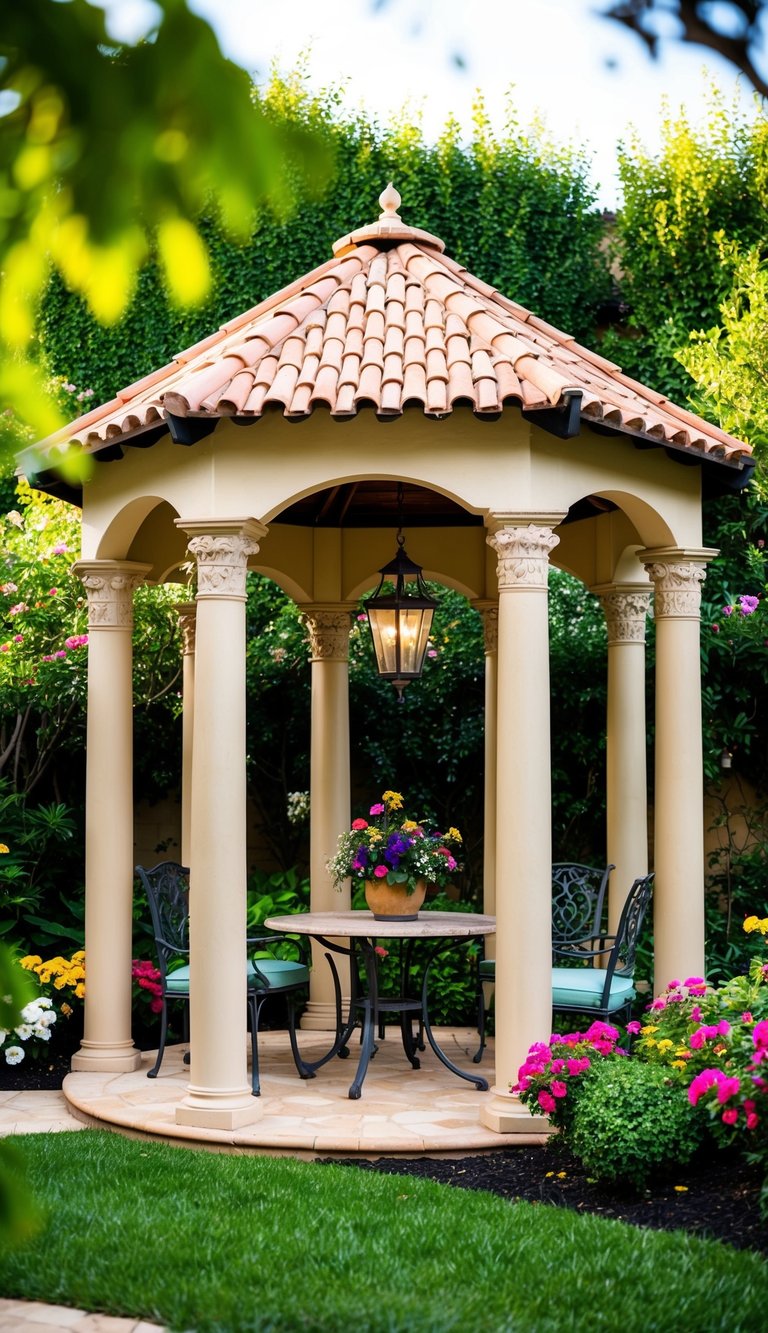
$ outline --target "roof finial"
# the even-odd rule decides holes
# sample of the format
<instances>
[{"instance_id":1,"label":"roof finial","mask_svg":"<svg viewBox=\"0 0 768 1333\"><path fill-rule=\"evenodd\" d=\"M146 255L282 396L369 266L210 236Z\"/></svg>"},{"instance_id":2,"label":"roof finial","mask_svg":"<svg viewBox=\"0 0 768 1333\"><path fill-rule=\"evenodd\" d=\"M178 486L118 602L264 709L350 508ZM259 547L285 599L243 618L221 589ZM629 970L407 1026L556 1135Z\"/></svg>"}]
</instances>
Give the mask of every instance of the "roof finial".
<instances>
[{"instance_id":1,"label":"roof finial","mask_svg":"<svg viewBox=\"0 0 768 1333\"><path fill-rule=\"evenodd\" d=\"M400 222L401 220L397 211L402 201L401 197L390 181L385 189L379 197L379 202L383 210L379 220L381 222Z\"/></svg>"}]
</instances>

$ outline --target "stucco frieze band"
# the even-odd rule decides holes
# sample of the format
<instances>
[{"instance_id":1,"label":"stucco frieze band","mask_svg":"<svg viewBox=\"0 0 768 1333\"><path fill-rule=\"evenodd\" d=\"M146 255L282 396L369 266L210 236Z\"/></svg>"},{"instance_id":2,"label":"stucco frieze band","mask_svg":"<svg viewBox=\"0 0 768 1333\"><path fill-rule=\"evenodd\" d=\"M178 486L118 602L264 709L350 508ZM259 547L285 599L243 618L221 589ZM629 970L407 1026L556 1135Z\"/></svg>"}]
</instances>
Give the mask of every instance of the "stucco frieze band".
<instances>
[{"instance_id":1,"label":"stucco frieze band","mask_svg":"<svg viewBox=\"0 0 768 1333\"><path fill-rule=\"evenodd\" d=\"M113 630L131 632L133 628L133 592L150 571L151 565L101 560L76 562L72 571L78 576L86 591L88 607L88 630Z\"/></svg>"},{"instance_id":2,"label":"stucco frieze band","mask_svg":"<svg viewBox=\"0 0 768 1333\"><path fill-rule=\"evenodd\" d=\"M248 558L258 552L260 540L266 535L266 527L251 519L225 521L221 520L196 521L176 520L176 525L189 535L188 549L197 564L197 600L208 598L246 600L246 581Z\"/></svg>"},{"instance_id":3,"label":"stucco frieze band","mask_svg":"<svg viewBox=\"0 0 768 1333\"><path fill-rule=\"evenodd\" d=\"M698 552L680 551L647 551L643 553L643 562L654 587L654 619L677 618L700 619L701 587L706 575L705 565L718 553L713 550L703 550Z\"/></svg>"},{"instance_id":4,"label":"stucco frieze band","mask_svg":"<svg viewBox=\"0 0 768 1333\"><path fill-rule=\"evenodd\" d=\"M498 554L497 573L499 592L528 589L546 589L548 581L549 553L560 541L550 527L541 527L529 522L527 526L503 526L488 536L487 541Z\"/></svg>"},{"instance_id":5,"label":"stucco frieze band","mask_svg":"<svg viewBox=\"0 0 768 1333\"><path fill-rule=\"evenodd\" d=\"M352 608L346 609L340 606L306 606L302 612L302 622L306 630L310 648L311 661L348 661Z\"/></svg>"},{"instance_id":6,"label":"stucco frieze band","mask_svg":"<svg viewBox=\"0 0 768 1333\"><path fill-rule=\"evenodd\" d=\"M650 591L615 589L598 593L605 616L609 645L620 643L644 643L646 635L646 620L650 603Z\"/></svg>"}]
</instances>

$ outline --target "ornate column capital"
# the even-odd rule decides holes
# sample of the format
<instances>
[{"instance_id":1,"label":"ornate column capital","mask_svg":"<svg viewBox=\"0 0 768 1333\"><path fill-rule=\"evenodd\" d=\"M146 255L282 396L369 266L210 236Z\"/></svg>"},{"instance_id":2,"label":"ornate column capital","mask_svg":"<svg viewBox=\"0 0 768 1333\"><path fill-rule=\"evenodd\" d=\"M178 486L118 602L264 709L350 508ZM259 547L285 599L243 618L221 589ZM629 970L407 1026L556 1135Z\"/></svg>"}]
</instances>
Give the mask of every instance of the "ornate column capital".
<instances>
[{"instance_id":1,"label":"ornate column capital","mask_svg":"<svg viewBox=\"0 0 768 1333\"><path fill-rule=\"evenodd\" d=\"M488 535L487 542L498 553L497 572L499 592L537 589L546 590L548 581L549 555L560 539L552 532L552 526L540 526L533 522L504 524Z\"/></svg>"},{"instance_id":2,"label":"ornate column capital","mask_svg":"<svg viewBox=\"0 0 768 1333\"><path fill-rule=\"evenodd\" d=\"M248 558L259 551L259 543L268 530L253 518L240 519L176 520L176 526L189 535L188 550L197 563L198 586L197 599L246 600L246 579Z\"/></svg>"},{"instance_id":3,"label":"ornate column capital","mask_svg":"<svg viewBox=\"0 0 768 1333\"><path fill-rule=\"evenodd\" d=\"M700 619L701 587L706 575L706 564L717 555L717 550L707 549L660 548L645 550L639 554L654 587L654 618Z\"/></svg>"},{"instance_id":4,"label":"ornate column capital","mask_svg":"<svg viewBox=\"0 0 768 1333\"><path fill-rule=\"evenodd\" d=\"M135 589L152 569L152 565L110 560L83 560L75 563L72 568L85 587L88 601L88 631L105 630L133 632L133 594Z\"/></svg>"},{"instance_id":5,"label":"ornate column capital","mask_svg":"<svg viewBox=\"0 0 768 1333\"><path fill-rule=\"evenodd\" d=\"M483 624L484 640L484 651L486 656L497 653L498 649L498 599L491 600L478 600L471 603L478 613Z\"/></svg>"},{"instance_id":6,"label":"ornate column capital","mask_svg":"<svg viewBox=\"0 0 768 1333\"><path fill-rule=\"evenodd\" d=\"M601 602L606 620L609 646L620 643L644 643L646 635L646 618L650 607L651 588L636 584L595 586L592 590Z\"/></svg>"},{"instance_id":7,"label":"ornate column capital","mask_svg":"<svg viewBox=\"0 0 768 1333\"><path fill-rule=\"evenodd\" d=\"M351 617L354 607L341 604L315 604L303 606L301 619L307 633L312 661L349 661L349 637L351 626Z\"/></svg>"},{"instance_id":8,"label":"ornate column capital","mask_svg":"<svg viewBox=\"0 0 768 1333\"><path fill-rule=\"evenodd\" d=\"M196 645L196 629L197 607L195 602L176 604L175 609L178 616L182 635L183 649L183 656L194 656Z\"/></svg>"}]
</instances>

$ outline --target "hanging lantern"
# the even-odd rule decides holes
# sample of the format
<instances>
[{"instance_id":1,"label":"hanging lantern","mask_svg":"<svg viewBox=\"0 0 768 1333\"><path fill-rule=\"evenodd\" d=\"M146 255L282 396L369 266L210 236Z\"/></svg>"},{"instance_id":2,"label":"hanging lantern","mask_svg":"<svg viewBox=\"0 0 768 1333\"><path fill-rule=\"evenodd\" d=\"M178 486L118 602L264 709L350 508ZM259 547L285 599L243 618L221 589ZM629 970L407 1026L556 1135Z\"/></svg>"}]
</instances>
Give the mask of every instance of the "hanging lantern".
<instances>
[{"instance_id":1,"label":"hanging lantern","mask_svg":"<svg viewBox=\"0 0 768 1333\"><path fill-rule=\"evenodd\" d=\"M398 693L398 701L402 703L404 687L412 680L418 679L422 673L436 601L430 597L422 576L422 569L407 556L404 545L404 538L400 529L397 536L398 549L395 558L378 571L381 576L379 586L365 605L371 630L378 671L383 679L392 681Z\"/></svg>"}]
</instances>

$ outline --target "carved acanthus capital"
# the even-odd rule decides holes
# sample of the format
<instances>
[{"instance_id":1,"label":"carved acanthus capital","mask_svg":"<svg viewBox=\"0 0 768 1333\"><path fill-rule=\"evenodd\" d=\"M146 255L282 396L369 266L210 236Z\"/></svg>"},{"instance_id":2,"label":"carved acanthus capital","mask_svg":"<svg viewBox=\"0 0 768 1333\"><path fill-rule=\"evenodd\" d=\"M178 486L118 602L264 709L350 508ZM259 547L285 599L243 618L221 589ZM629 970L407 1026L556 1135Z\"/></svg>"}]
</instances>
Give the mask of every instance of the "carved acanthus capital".
<instances>
[{"instance_id":1,"label":"carved acanthus capital","mask_svg":"<svg viewBox=\"0 0 768 1333\"><path fill-rule=\"evenodd\" d=\"M197 605L193 603L177 603L175 609L178 616L181 629L184 655L194 655L196 647Z\"/></svg>"},{"instance_id":2,"label":"carved acanthus capital","mask_svg":"<svg viewBox=\"0 0 768 1333\"><path fill-rule=\"evenodd\" d=\"M266 529L254 520L212 520L196 522L176 520L177 525L189 534L188 550L197 563L197 599L214 598L245 601L248 558L258 552L260 539L265 535Z\"/></svg>"},{"instance_id":3,"label":"carved acanthus capital","mask_svg":"<svg viewBox=\"0 0 768 1333\"><path fill-rule=\"evenodd\" d=\"M484 651L486 656L496 654L498 650L498 601L480 603L475 601L474 605L482 621L484 637Z\"/></svg>"},{"instance_id":4,"label":"carved acanthus capital","mask_svg":"<svg viewBox=\"0 0 768 1333\"><path fill-rule=\"evenodd\" d=\"M73 567L73 571L80 579L86 590L88 606L88 622L89 632L95 630L115 630L131 632L133 628L133 592L151 569L151 565L105 560L79 561Z\"/></svg>"},{"instance_id":5,"label":"carved acanthus capital","mask_svg":"<svg viewBox=\"0 0 768 1333\"><path fill-rule=\"evenodd\" d=\"M698 619L700 614L701 587L706 575L705 564L686 560L646 562L645 567L654 586L654 616L656 620L668 617L689 618Z\"/></svg>"},{"instance_id":6,"label":"carved acanthus capital","mask_svg":"<svg viewBox=\"0 0 768 1333\"><path fill-rule=\"evenodd\" d=\"M304 608L301 619L308 636L312 661L349 661L349 637L351 625L351 608L347 609L339 606L328 607L311 606Z\"/></svg>"},{"instance_id":7,"label":"carved acanthus capital","mask_svg":"<svg viewBox=\"0 0 768 1333\"><path fill-rule=\"evenodd\" d=\"M609 645L619 643L644 643L646 635L646 620L650 603L650 590L634 589L615 589L600 592L599 597L605 614Z\"/></svg>"},{"instance_id":8,"label":"carved acanthus capital","mask_svg":"<svg viewBox=\"0 0 768 1333\"><path fill-rule=\"evenodd\" d=\"M487 540L498 556L497 573L499 591L536 588L546 590L548 582L549 554L560 540L549 527L541 527L531 523L526 526L504 526L488 536Z\"/></svg>"}]
</instances>

